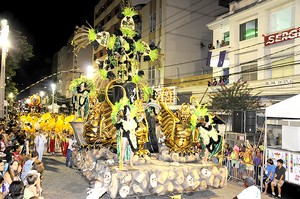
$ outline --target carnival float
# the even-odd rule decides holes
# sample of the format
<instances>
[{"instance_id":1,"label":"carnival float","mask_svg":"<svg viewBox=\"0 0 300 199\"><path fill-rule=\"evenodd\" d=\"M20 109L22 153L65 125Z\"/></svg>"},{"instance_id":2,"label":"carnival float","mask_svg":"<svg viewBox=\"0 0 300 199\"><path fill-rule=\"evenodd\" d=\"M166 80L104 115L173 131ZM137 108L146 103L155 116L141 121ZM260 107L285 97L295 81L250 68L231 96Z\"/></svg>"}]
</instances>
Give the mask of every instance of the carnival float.
<instances>
[{"instance_id":1,"label":"carnival float","mask_svg":"<svg viewBox=\"0 0 300 199\"><path fill-rule=\"evenodd\" d=\"M97 60L99 65L99 73L106 84L103 90L104 100L90 100L90 98L96 99L100 89L83 77L73 80L70 89L73 93L73 100L75 115L72 125L79 147L75 154L75 164L82 173L90 182L87 199L101 198L104 194L108 194L111 198L125 198L131 196L160 195L171 195L203 190L210 187L219 188L226 186L227 176L227 169L219 164L215 164L210 161L215 156L222 156L223 135L217 130L216 126L219 122L214 115L210 114L205 104L201 104L193 95L188 103L182 103L179 110L171 110L168 103L172 94L168 88L164 88L159 94L143 81L144 72L141 68L141 61L153 62L159 57L159 52L156 46L150 45L143 41L135 30L135 22L140 19L138 12L130 6L125 6L120 16L120 29L113 34L106 31L101 27L94 28L83 25L76 28L72 42L75 54L88 45L92 45L96 50L100 45L106 48L107 56L106 60ZM156 135L158 130L163 134L164 142L159 146ZM201 147L204 153L199 152ZM81 121L75 120L81 117Z\"/></svg>"}]
</instances>

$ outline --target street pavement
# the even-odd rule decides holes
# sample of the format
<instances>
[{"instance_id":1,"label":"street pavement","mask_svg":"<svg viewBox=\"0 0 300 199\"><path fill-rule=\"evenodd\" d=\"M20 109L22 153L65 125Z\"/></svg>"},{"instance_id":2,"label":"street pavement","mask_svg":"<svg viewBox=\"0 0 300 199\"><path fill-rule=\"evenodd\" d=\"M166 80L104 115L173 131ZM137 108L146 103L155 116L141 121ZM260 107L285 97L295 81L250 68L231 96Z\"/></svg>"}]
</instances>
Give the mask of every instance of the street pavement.
<instances>
[{"instance_id":1,"label":"street pavement","mask_svg":"<svg viewBox=\"0 0 300 199\"><path fill-rule=\"evenodd\" d=\"M87 195L86 194L86 190L89 186L89 183L81 173L80 171L65 166L65 157L57 154L55 155L47 155L47 153L43 156L43 160L45 167L45 176L43 184L42 182L43 191L42 196L46 199L85 199ZM238 182L228 181L227 188L217 189L213 188L203 191L198 192L186 193L182 194L182 199L197 199L201 198L206 199L231 199L239 193L244 189L243 184ZM167 196L138 196L127 198L130 199L171 199L172 193ZM102 197L104 199L108 199L111 197L107 194ZM266 199L271 198L263 194L262 199Z\"/></svg>"},{"instance_id":2,"label":"street pavement","mask_svg":"<svg viewBox=\"0 0 300 199\"><path fill-rule=\"evenodd\" d=\"M47 154L43 156L43 160L45 168L44 180L42 184L43 191L42 196L46 199L85 199L87 195L85 189L89 187L89 183L81 173L80 171L65 166L65 157L58 155L51 155L51 156Z\"/></svg>"}]
</instances>

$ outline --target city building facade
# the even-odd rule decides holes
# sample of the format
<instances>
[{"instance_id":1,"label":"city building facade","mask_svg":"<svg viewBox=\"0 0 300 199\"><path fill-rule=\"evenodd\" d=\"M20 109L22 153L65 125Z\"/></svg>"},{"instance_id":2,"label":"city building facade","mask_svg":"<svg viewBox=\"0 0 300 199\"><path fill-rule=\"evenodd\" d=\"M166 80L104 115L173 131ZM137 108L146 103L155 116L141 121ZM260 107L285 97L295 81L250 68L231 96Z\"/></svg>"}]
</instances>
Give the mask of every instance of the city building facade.
<instances>
[{"instance_id":1,"label":"city building facade","mask_svg":"<svg viewBox=\"0 0 300 199\"><path fill-rule=\"evenodd\" d=\"M206 66L207 49L212 43L212 32L205 25L211 22L218 16L226 12L228 9L219 5L218 1L202 0L204 1L192 0L183 1L179 0L149 0L147 1L131 1L131 5L135 7L139 12L142 18L141 22L136 24L136 30L140 35L142 40L147 43L156 45L161 53L158 60L152 63L146 62L142 62L140 67L145 73L145 78L148 84L159 91L163 87L168 87L174 91L174 95L173 106L177 105L177 98L180 100L179 104L189 100L190 96L195 95L200 99L205 95L207 87L207 81L211 79L211 67ZM112 33L119 28L120 20L117 16L118 12L122 11L122 1L118 0L100 0L96 6L94 12L94 28L101 27L106 31ZM104 60L107 54L104 47L100 47L94 50L93 60ZM207 95L203 100L207 100Z\"/></svg>"},{"instance_id":2,"label":"city building facade","mask_svg":"<svg viewBox=\"0 0 300 199\"><path fill-rule=\"evenodd\" d=\"M299 84L300 70L298 66L299 55L300 33L300 20L296 15L300 10L300 2L296 0L283 0L279 1L273 0L243 0L239 1L235 1L230 4L229 12L216 18L213 22L207 24L208 28L213 31L213 41L223 41L223 45L210 50L210 65L213 69L213 77L226 76L229 78L229 83L240 81L245 81L249 83L249 87L254 88L253 92L259 93L266 106L282 100L299 93L300 89ZM220 60L223 65L218 67Z\"/></svg>"},{"instance_id":3,"label":"city building facade","mask_svg":"<svg viewBox=\"0 0 300 199\"><path fill-rule=\"evenodd\" d=\"M87 69L87 67L92 66L92 46L87 46L86 48L82 49L76 55L73 51L73 46L71 45L72 35L69 40L67 45L61 48L58 53L57 76L57 82L56 91L60 93L60 95L66 97L66 98L70 98L72 97L72 93L69 89L69 85L71 84L72 80L77 78L86 73Z\"/></svg>"}]
</instances>

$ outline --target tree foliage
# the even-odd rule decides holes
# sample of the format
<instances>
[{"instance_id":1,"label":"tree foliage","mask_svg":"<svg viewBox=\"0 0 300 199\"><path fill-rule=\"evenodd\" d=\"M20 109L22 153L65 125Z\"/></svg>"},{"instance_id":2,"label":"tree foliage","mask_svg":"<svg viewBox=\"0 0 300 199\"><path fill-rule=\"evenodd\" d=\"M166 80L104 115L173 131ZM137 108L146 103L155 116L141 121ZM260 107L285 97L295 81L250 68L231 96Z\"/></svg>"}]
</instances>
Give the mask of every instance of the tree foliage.
<instances>
[{"instance_id":1,"label":"tree foliage","mask_svg":"<svg viewBox=\"0 0 300 199\"><path fill-rule=\"evenodd\" d=\"M216 111L223 112L228 114L232 114L234 110L255 110L261 107L260 102L260 98L257 96L261 93L257 93L253 95L251 94L254 88L249 88L247 82L235 82L230 86L226 86L226 85L218 87L216 87L217 91L209 95L211 99L210 106Z\"/></svg>"},{"instance_id":2,"label":"tree foliage","mask_svg":"<svg viewBox=\"0 0 300 199\"><path fill-rule=\"evenodd\" d=\"M26 61L28 61L34 56L33 53L33 49L32 45L29 44L27 39L20 31L11 29L9 34L9 38L11 45L11 47L8 52L6 60L6 72L5 76L6 76L5 84L6 94L10 93L11 92L15 94L18 92L16 85L12 80L12 79L16 74L16 70L20 68L22 64Z\"/></svg>"}]
</instances>

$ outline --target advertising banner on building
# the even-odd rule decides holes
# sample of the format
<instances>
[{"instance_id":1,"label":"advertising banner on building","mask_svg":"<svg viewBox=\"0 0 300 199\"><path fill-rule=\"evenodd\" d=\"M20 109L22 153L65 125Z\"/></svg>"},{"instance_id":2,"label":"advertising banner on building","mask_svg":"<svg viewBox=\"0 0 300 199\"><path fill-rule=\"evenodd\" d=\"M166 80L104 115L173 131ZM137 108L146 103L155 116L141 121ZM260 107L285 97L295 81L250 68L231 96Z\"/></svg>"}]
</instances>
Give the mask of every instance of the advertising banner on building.
<instances>
[{"instance_id":1,"label":"advertising banner on building","mask_svg":"<svg viewBox=\"0 0 300 199\"><path fill-rule=\"evenodd\" d=\"M264 36L265 46L271 45L274 44L285 41L294 39L300 37L300 27L296 28L295 28L287 30L277 33L276 33L269 35Z\"/></svg>"}]
</instances>

